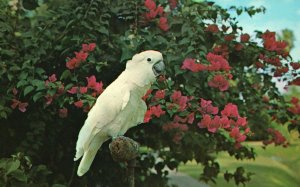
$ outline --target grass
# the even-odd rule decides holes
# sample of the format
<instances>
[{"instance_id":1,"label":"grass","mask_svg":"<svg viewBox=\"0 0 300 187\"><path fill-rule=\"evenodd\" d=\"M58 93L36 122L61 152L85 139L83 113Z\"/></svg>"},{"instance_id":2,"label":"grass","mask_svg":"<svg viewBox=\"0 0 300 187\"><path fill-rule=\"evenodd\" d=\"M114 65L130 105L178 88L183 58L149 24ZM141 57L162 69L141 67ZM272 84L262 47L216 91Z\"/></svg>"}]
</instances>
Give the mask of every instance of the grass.
<instances>
[{"instance_id":1,"label":"grass","mask_svg":"<svg viewBox=\"0 0 300 187\"><path fill-rule=\"evenodd\" d=\"M217 184L209 183L210 187L215 187L219 186L226 187L230 187L235 186L234 181L226 182L223 176L226 170L233 172L237 167L242 166L247 170L245 171L256 173L252 176L252 180L245 186L252 187L261 187L259 186L268 187L296 187L300 186L300 142L295 142L287 148L280 147L276 147L272 145L269 146L265 149L262 148L260 143L247 143L251 146L255 148L257 155L256 160L250 160L238 161L228 155L229 154L223 153L219 154L217 159L221 166L221 173L217 180ZM202 167L194 162L188 162L188 163L179 167L179 171L187 174L191 176L197 180L202 170Z\"/></svg>"}]
</instances>

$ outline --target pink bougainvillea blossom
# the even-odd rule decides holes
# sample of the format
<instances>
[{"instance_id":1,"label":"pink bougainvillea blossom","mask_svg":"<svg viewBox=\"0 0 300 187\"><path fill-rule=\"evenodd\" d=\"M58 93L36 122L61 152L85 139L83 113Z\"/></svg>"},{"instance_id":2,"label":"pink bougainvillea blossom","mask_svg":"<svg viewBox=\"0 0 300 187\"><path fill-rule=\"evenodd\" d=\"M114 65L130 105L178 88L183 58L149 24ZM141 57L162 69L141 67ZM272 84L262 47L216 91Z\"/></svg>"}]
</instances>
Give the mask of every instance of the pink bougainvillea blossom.
<instances>
[{"instance_id":1,"label":"pink bougainvillea blossom","mask_svg":"<svg viewBox=\"0 0 300 187\"><path fill-rule=\"evenodd\" d=\"M186 58L183 62L182 67L181 65L181 69L185 69L189 70L193 72L197 72L201 71L206 70L206 66L205 65L196 63L196 59L188 58Z\"/></svg>"},{"instance_id":2,"label":"pink bougainvillea blossom","mask_svg":"<svg viewBox=\"0 0 300 187\"><path fill-rule=\"evenodd\" d=\"M26 102L22 102L16 99L12 99L12 101L11 108L14 109L17 107L18 107L19 111L24 112L27 110L28 103Z\"/></svg>"},{"instance_id":3,"label":"pink bougainvillea blossom","mask_svg":"<svg viewBox=\"0 0 300 187\"><path fill-rule=\"evenodd\" d=\"M171 94L171 98L173 102L174 103L178 105L179 105L179 111L183 111L187 106L188 98L187 96L183 96L181 92L182 91L174 91L172 95Z\"/></svg>"},{"instance_id":4,"label":"pink bougainvillea blossom","mask_svg":"<svg viewBox=\"0 0 300 187\"><path fill-rule=\"evenodd\" d=\"M230 103L228 103L221 112L222 115L229 117L234 117L238 118L239 116L237 105Z\"/></svg>"},{"instance_id":5,"label":"pink bougainvillea blossom","mask_svg":"<svg viewBox=\"0 0 300 187\"><path fill-rule=\"evenodd\" d=\"M168 21L166 17L160 17L158 27L159 25L159 28L163 31L168 31L169 29Z\"/></svg>"},{"instance_id":6,"label":"pink bougainvillea blossom","mask_svg":"<svg viewBox=\"0 0 300 187\"><path fill-rule=\"evenodd\" d=\"M227 81L223 75L215 75L208 83L209 86L213 88L217 88L221 91L225 91L228 90L229 86L229 82Z\"/></svg>"},{"instance_id":7,"label":"pink bougainvillea blossom","mask_svg":"<svg viewBox=\"0 0 300 187\"><path fill-rule=\"evenodd\" d=\"M74 102L74 106L76 106L78 108L82 108L83 106L83 102L84 101L80 100L76 102Z\"/></svg>"},{"instance_id":8,"label":"pink bougainvillea blossom","mask_svg":"<svg viewBox=\"0 0 300 187\"><path fill-rule=\"evenodd\" d=\"M61 108L60 110L59 108L59 113L58 114L60 118L66 118L68 115L68 109L66 108Z\"/></svg>"},{"instance_id":9,"label":"pink bougainvillea blossom","mask_svg":"<svg viewBox=\"0 0 300 187\"><path fill-rule=\"evenodd\" d=\"M219 29L217 25L215 24L211 24L207 26L206 31L214 33L219 32Z\"/></svg>"},{"instance_id":10,"label":"pink bougainvillea blossom","mask_svg":"<svg viewBox=\"0 0 300 187\"><path fill-rule=\"evenodd\" d=\"M216 55L212 53L208 53L206 57L207 60L211 63L208 67L207 69L210 71L218 71L222 70L224 71L228 71L232 68L229 65L228 61L220 55Z\"/></svg>"},{"instance_id":11,"label":"pink bougainvillea blossom","mask_svg":"<svg viewBox=\"0 0 300 187\"><path fill-rule=\"evenodd\" d=\"M241 42L248 42L250 38L249 34L242 34L240 37Z\"/></svg>"},{"instance_id":12,"label":"pink bougainvillea blossom","mask_svg":"<svg viewBox=\"0 0 300 187\"><path fill-rule=\"evenodd\" d=\"M199 109L200 113L205 114L214 114L214 115L218 113L218 107L214 107L212 104L212 101L203 99L202 97L200 100L200 107Z\"/></svg>"}]
</instances>

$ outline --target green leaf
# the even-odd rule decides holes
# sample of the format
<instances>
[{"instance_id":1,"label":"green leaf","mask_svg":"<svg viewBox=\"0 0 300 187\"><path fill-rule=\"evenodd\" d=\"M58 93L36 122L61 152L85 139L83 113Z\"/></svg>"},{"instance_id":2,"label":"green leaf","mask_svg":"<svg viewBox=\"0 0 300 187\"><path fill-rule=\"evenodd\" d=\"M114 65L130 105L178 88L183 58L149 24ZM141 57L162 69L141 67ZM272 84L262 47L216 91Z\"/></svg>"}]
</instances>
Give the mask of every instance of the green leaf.
<instances>
[{"instance_id":1,"label":"green leaf","mask_svg":"<svg viewBox=\"0 0 300 187\"><path fill-rule=\"evenodd\" d=\"M10 174L11 176L19 181L23 182L27 182L27 177L25 173L19 169L18 169L14 171Z\"/></svg>"},{"instance_id":2,"label":"green leaf","mask_svg":"<svg viewBox=\"0 0 300 187\"><path fill-rule=\"evenodd\" d=\"M28 81L26 80L22 80L18 82L16 86L17 88L21 88L20 87L28 84Z\"/></svg>"},{"instance_id":3,"label":"green leaf","mask_svg":"<svg viewBox=\"0 0 300 187\"><path fill-rule=\"evenodd\" d=\"M70 70L65 70L60 77L60 80L64 80L68 78L69 77L71 77L71 73Z\"/></svg>"},{"instance_id":4,"label":"green leaf","mask_svg":"<svg viewBox=\"0 0 300 187\"><path fill-rule=\"evenodd\" d=\"M9 160L7 163L6 168L7 172L6 170L6 175L7 175L14 171L18 169L20 165L20 161L18 160L12 161L14 160Z\"/></svg>"},{"instance_id":5,"label":"green leaf","mask_svg":"<svg viewBox=\"0 0 300 187\"><path fill-rule=\"evenodd\" d=\"M35 102L39 99L45 95L41 92L37 92L33 97L33 101Z\"/></svg>"},{"instance_id":6,"label":"green leaf","mask_svg":"<svg viewBox=\"0 0 300 187\"><path fill-rule=\"evenodd\" d=\"M34 87L32 86L27 86L24 90L24 96L25 96L30 93L30 92L34 90Z\"/></svg>"}]
</instances>

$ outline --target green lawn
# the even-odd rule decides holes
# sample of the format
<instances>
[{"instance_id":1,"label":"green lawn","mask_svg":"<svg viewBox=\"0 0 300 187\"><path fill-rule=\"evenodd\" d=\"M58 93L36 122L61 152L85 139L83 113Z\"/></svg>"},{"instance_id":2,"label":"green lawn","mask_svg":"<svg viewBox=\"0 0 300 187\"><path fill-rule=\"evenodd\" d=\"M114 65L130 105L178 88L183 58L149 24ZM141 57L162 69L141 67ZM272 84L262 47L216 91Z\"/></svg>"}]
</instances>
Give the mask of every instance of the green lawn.
<instances>
[{"instance_id":1,"label":"green lawn","mask_svg":"<svg viewBox=\"0 0 300 187\"><path fill-rule=\"evenodd\" d=\"M256 174L252 176L252 180L246 185L249 187L300 187L300 144L296 142L286 148L280 147L276 147L272 145L267 147L266 149L262 149L260 143L249 143L249 146L255 147L257 155L256 160L252 160L238 161L228 155L229 154L223 153L218 155L218 160L221 166L221 173L217 180L217 184L209 183L210 187L230 187L235 186L235 183L232 181L228 183L224 180L223 175L226 170L233 172L238 166L242 166L248 171ZM179 168L179 171L187 174L197 179L198 179L200 174L202 170L201 166L196 164L195 162L190 162L185 165L181 165Z\"/></svg>"}]
</instances>

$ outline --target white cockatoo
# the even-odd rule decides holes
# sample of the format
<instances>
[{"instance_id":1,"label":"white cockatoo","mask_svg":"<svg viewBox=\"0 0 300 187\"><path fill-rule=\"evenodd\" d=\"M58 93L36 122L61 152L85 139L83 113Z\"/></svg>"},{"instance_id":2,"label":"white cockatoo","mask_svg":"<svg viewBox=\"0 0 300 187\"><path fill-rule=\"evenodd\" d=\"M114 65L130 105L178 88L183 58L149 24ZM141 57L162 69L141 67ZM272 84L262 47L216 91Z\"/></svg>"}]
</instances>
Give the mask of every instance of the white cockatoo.
<instances>
[{"instance_id":1,"label":"white cockatoo","mask_svg":"<svg viewBox=\"0 0 300 187\"><path fill-rule=\"evenodd\" d=\"M164 70L165 66L163 62L163 58L160 52L152 50L148 50L135 55L127 63L125 69L114 82L112 82L98 98L95 104L89 112L85 122L79 133L76 148L76 154L74 160L75 161L82 157L77 171L77 175L80 176L84 175L89 169L94 158L97 152L103 143L109 139L124 135L127 130L143 122L145 113L148 108L142 98L155 80L157 76L161 74Z\"/></svg>"}]
</instances>

